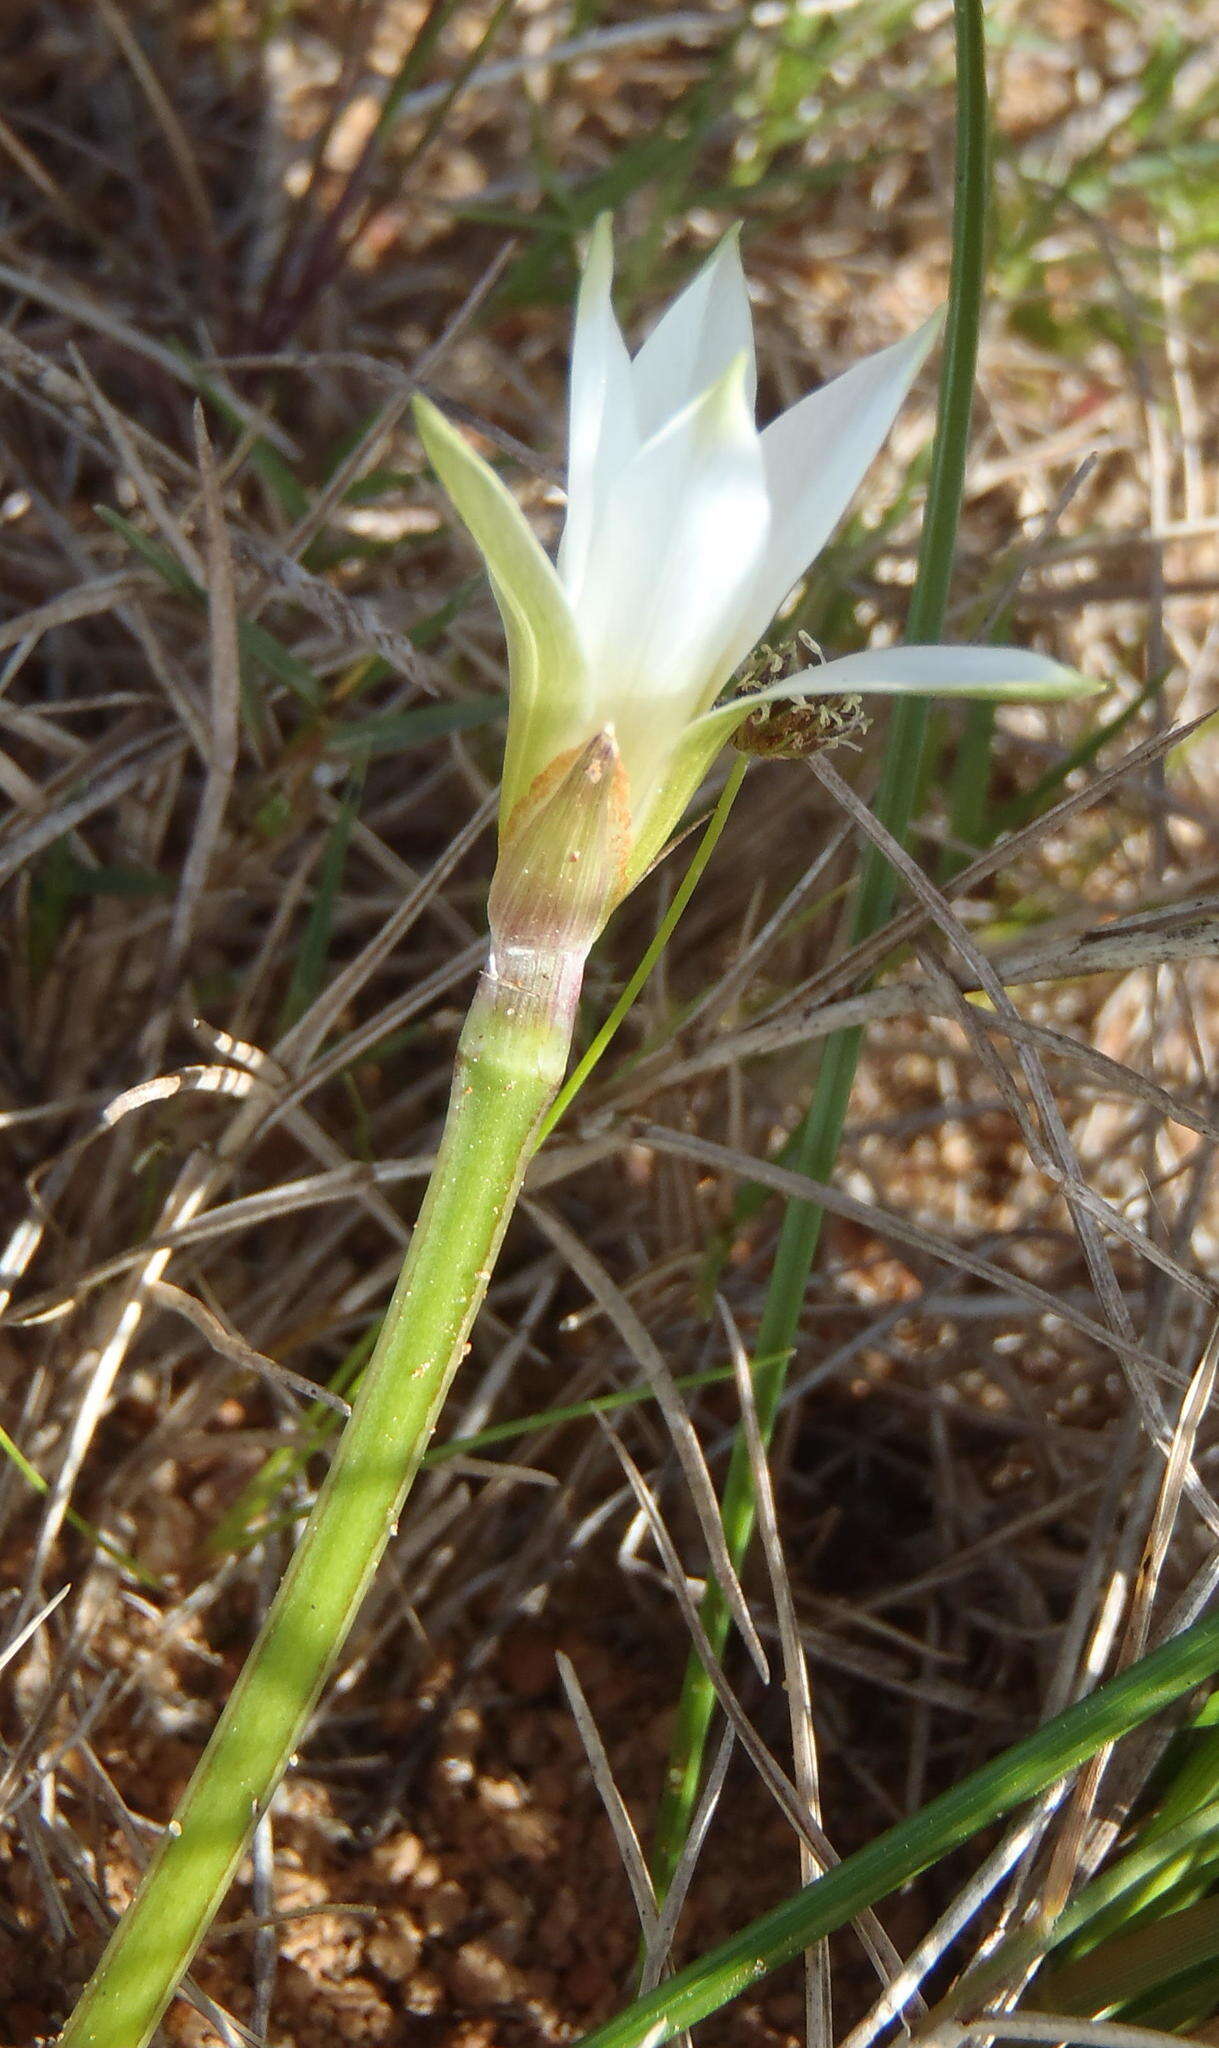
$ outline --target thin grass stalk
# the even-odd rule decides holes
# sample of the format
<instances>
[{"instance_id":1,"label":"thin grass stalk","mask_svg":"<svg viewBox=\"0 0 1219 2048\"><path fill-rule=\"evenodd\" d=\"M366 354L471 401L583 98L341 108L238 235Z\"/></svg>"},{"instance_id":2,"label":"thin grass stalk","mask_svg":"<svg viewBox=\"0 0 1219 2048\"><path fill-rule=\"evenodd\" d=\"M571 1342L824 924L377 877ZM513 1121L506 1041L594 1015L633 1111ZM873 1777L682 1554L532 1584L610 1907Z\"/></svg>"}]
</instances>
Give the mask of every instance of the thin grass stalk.
<instances>
[{"instance_id":1,"label":"thin grass stalk","mask_svg":"<svg viewBox=\"0 0 1219 2048\"><path fill-rule=\"evenodd\" d=\"M910 643L935 641L941 633L947 605L964 484L984 282L989 140L982 0L955 0L957 154L951 275L935 439L917 573L905 630ZM817 1204L795 1201L786 1210L756 1344L757 1351L776 1360L755 1374L757 1417L766 1444L772 1435L824 1214ZM692 1651L686 1669L653 1851L653 1879L662 1899L688 1832L702 1774L703 1756L716 1696L700 1658ZM812 1101L786 1164L825 1181L833 1174L863 1036L854 1028L827 1039ZM927 721L926 700L906 699L895 704L874 813L896 839L905 841L920 780ZM747 1446L742 1432L735 1445L723 1496L722 1517L729 1553L739 1573L752 1538L755 1510ZM854 944L872 936L890 916L896 879L884 858L871 846L864 855L852 927ZM713 1582L704 1600L702 1622L717 1657L724 1649L730 1620L727 1609Z\"/></svg>"},{"instance_id":2,"label":"thin grass stalk","mask_svg":"<svg viewBox=\"0 0 1219 2048\"><path fill-rule=\"evenodd\" d=\"M564 1075L584 952L540 952L510 960L510 973L485 972L460 1041L453 1091L437 1163L385 1323L325 1482L262 1630L159 1849L61 2037L60 2048L144 2048L225 1896L255 1826L267 1808L307 1724L390 1537L461 1358L546 1110Z\"/></svg>"},{"instance_id":3,"label":"thin grass stalk","mask_svg":"<svg viewBox=\"0 0 1219 2048\"><path fill-rule=\"evenodd\" d=\"M880 1836L584 2038L580 2048L655 2048L714 2012L817 1941L839 1929L1019 1805L1031 1800L1211 1675L1219 1665L1219 1616L1211 1616L1190 1628Z\"/></svg>"}]
</instances>

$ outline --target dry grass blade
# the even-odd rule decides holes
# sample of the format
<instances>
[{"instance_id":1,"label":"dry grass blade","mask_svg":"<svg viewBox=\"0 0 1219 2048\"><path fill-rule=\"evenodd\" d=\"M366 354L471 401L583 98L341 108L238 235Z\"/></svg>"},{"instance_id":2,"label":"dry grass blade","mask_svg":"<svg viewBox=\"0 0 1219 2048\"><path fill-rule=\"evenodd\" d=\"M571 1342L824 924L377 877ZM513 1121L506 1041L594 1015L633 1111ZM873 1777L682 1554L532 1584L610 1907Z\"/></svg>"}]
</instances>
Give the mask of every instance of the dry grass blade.
<instances>
[{"instance_id":1,"label":"dry grass blade","mask_svg":"<svg viewBox=\"0 0 1219 2048\"><path fill-rule=\"evenodd\" d=\"M1190 1475L1198 1433L1209 1411L1219 1364L1219 1325L1213 1329L1180 1406L1152 1523L1148 1532L1134 1596L1130 1624L1123 1650L1123 1662L1133 1661L1144 1653L1149 1632L1152 1609Z\"/></svg>"},{"instance_id":2,"label":"dry grass blade","mask_svg":"<svg viewBox=\"0 0 1219 2048\"><path fill-rule=\"evenodd\" d=\"M747 1353L725 1303L718 1302L732 1361L750 1461L759 1531L777 1617L791 1733L796 1788L819 1828L823 1825L811 1690L806 1659L780 1536L770 1473L757 1415ZM821 1941L805 1955L805 2027L807 2048L825 2048L832 2038L832 1985L828 1942ZM808 1884L822 1868L805 1840L800 1843L801 1883Z\"/></svg>"},{"instance_id":3,"label":"dry grass blade","mask_svg":"<svg viewBox=\"0 0 1219 2048\"><path fill-rule=\"evenodd\" d=\"M235 583L224 513L202 408L198 403L194 411L195 442L202 482L207 554L206 579L210 641L210 746L206 777L193 835L177 893L163 967L163 987L170 988L188 946L219 840L238 758L240 711L240 664Z\"/></svg>"},{"instance_id":4,"label":"dry grass blade","mask_svg":"<svg viewBox=\"0 0 1219 2048\"><path fill-rule=\"evenodd\" d=\"M763 1160L743 1156L734 1149L656 1125L644 1125L638 1133L643 1142L656 1150L690 1158L798 1199L812 1201L828 1211L950 1267L954 1266L1025 1300L1043 1314L1059 1320L1126 1362L1175 1384L1181 1377L1178 1369L1021 1275L1002 1269L993 1261L890 1212L854 1198L842 1190Z\"/></svg>"},{"instance_id":5,"label":"dry grass blade","mask_svg":"<svg viewBox=\"0 0 1219 2048\"><path fill-rule=\"evenodd\" d=\"M368 601L348 597L286 555L249 533L234 534L232 542L235 552L259 570L265 580L267 596L277 592L307 610L324 625L340 645L374 649L394 671L431 696L437 696L441 671L404 633L394 631Z\"/></svg>"},{"instance_id":6,"label":"dry grass blade","mask_svg":"<svg viewBox=\"0 0 1219 2048\"><path fill-rule=\"evenodd\" d=\"M655 1988L665 1973L677 1928L710 1826L720 1802L729 1765L736 1743L736 1735L731 1722L726 1722L721 1732L681 1855L676 1863L670 1884L657 1918L654 1939L646 1954L640 1976L640 1992L645 1993Z\"/></svg>"},{"instance_id":7,"label":"dry grass blade","mask_svg":"<svg viewBox=\"0 0 1219 2048\"><path fill-rule=\"evenodd\" d=\"M250 2030L256 2040L264 2040L269 2028L278 1975L279 1955L279 1937L273 1915L275 1852L272 1815L268 1813L262 1817L255 1830L251 1848L253 1879L252 1894L256 1926L254 1934L254 1995Z\"/></svg>"},{"instance_id":8,"label":"dry grass blade","mask_svg":"<svg viewBox=\"0 0 1219 2048\"><path fill-rule=\"evenodd\" d=\"M946 1002L942 984L929 977L909 977L794 1016L742 1027L718 1038L705 1049L619 1085L612 1093L616 1106L631 1106L665 1086L684 1085L738 1062L771 1055L853 1027L911 1015L931 1017L958 1013L956 997ZM1212 958L1219 952L1219 917L1188 905L1179 915L1174 909L1119 919L1103 929L987 958L988 970L1005 988L1069 981L1082 974L1126 972ZM1209 1138L1219 1136L1219 1124L1202 1106L1156 1085L1152 1080L1074 1037L1023 1017L1005 1003L999 1011L973 1008L972 1026L1067 1060L1093 1078L1102 1092L1138 1103ZM958 986L967 990L981 985L967 974Z\"/></svg>"},{"instance_id":9,"label":"dry grass blade","mask_svg":"<svg viewBox=\"0 0 1219 2048\"><path fill-rule=\"evenodd\" d=\"M150 1291L155 1302L182 1317L204 1337L213 1351L243 1367L270 1380L306 1403L319 1402L344 1418L350 1414L350 1404L340 1396L267 1357L246 1344L225 1318L184 1290L163 1280L156 1283Z\"/></svg>"},{"instance_id":10,"label":"dry grass blade","mask_svg":"<svg viewBox=\"0 0 1219 2048\"><path fill-rule=\"evenodd\" d=\"M439 997L463 986L482 965L488 948L485 938L478 938L452 956L432 974L421 978L402 996L385 1004L366 1023L345 1033L327 1051L313 1058L301 1079L285 1089L273 1114L276 1120L288 1114L326 1082L356 1064L422 1012L430 1009ZM319 1016L316 1022L307 1017L302 1019L305 1045L321 1036L316 1026L325 1018L327 1030L332 1009L328 991L318 998ZM353 978L362 979L366 968L376 964L383 950L379 936ZM419 895L412 894L411 909L415 916L430 892L426 884Z\"/></svg>"},{"instance_id":11,"label":"dry grass blade","mask_svg":"<svg viewBox=\"0 0 1219 2048\"><path fill-rule=\"evenodd\" d=\"M302 1215L316 1207L363 1200L371 1190L425 1180L434 1164L434 1154L413 1159L381 1162L374 1168L351 1162L317 1174L299 1177L260 1192L213 1205L191 1219L159 1228L144 1245L117 1254L82 1273L68 1292L56 1291L32 1297L8 1320L15 1326L29 1326L65 1315L98 1288L142 1264L148 1251L176 1253L192 1245L205 1244L270 1221ZM0 1260L0 1276L20 1277L26 1271L39 1234L36 1219L26 1219L14 1233L8 1251ZM406 1241L406 1228L399 1223L391 1234L398 1243ZM253 1131L244 1127L239 1134L247 1143ZM225 1090L233 1095L250 1091Z\"/></svg>"},{"instance_id":12,"label":"dry grass blade","mask_svg":"<svg viewBox=\"0 0 1219 2048\"><path fill-rule=\"evenodd\" d=\"M323 529L330 515L357 479L375 462L409 408L411 399L435 364L439 362L496 286L511 258L511 244L502 248L477 279L433 347L423 355L413 375L407 377L337 467L306 513L295 525L284 545L283 553L291 559L300 555Z\"/></svg>"},{"instance_id":13,"label":"dry grass blade","mask_svg":"<svg viewBox=\"0 0 1219 2048\"><path fill-rule=\"evenodd\" d=\"M1180 2036L1119 2022L1090 2021L1071 2015L1047 2015L1023 2011L1013 2015L987 2014L968 2024L954 2025L926 2036L950 2048L954 2043L987 2038L1002 2040L1086 2044L1086 2048L1164 2048L1179 2040Z\"/></svg>"},{"instance_id":14,"label":"dry grass blade","mask_svg":"<svg viewBox=\"0 0 1219 2048\"><path fill-rule=\"evenodd\" d=\"M379 968L389 958L442 889L452 871L494 819L497 797L489 794L472 814L468 822L454 834L438 860L403 900L372 940L335 976L280 1041L277 1055L286 1067L299 1072L306 1069L334 1025ZM386 1033L395 1026L384 1025Z\"/></svg>"},{"instance_id":15,"label":"dry grass blade","mask_svg":"<svg viewBox=\"0 0 1219 2048\"><path fill-rule=\"evenodd\" d=\"M158 1251L144 1261L141 1274L100 1325L94 1342L80 1359L84 1387L66 1436L57 1472L48 1493L37 1539L33 1547L22 1603L23 1614L35 1604L44 1573L63 1524L71 1494L93 1438L107 1408L117 1375L147 1310L148 1303L168 1264L170 1251ZM189 1215L203 1193L198 1179L183 1189L179 1216Z\"/></svg>"},{"instance_id":16,"label":"dry grass blade","mask_svg":"<svg viewBox=\"0 0 1219 2048\"><path fill-rule=\"evenodd\" d=\"M111 0L97 0L99 10L147 100L164 135L168 149L190 203L195 226L215 275L219 267L221 254L210 199L198 168L190 141L168 97L131 28Z\"/></svg>"},{"instance_id":17,"label":"dry grass blade","mask_svg":"<svg viewBox=\"0 0 1219 2048\"><path fill-rule=\"evenodd\" d=\"M1005 836L952 877L942 893L950 901L973 892L1062 829L1078 815L1095 809L1135 782L1144 769L1152 771L1172 749L1189 743L1205 721L1200 717L1158 733L1130 750L1116 764L1065 796L1021 830ZM776 1010L800 1009L811 1014L839 991L869 977L895 949L912 940L927 924L927 911L920 902L892 918L884 930L819 972L772 1007Z\"/></svg>"},{"instance_id":18,"label":"dry grass blade","mask_svg":"<svg viewBox=\"0 0 1219 2048\"><path fill-rule=\"evenodd\" d=\"M26 146L6 119L0 118L0 148L20 171L49 203L61 222L71 234L86 237L105 256L107 246L105 238L100 235L62 186L46 168L32 149Z\"/></svg>"},{"instance_id":19,"label":"dry grass blade","mask_svg":"<svg viewBox=\"0 0 1219 2048\"><path fill-rule=\"evenodd\" d=\"M820 1773L817 1758L812 1695L805 1650L779 1527L773 1486L757 1416L748 1355L725 1303L718 1304L728 1341L750 1456L759 1528L778 1624L798 1790L818 1831L822 1829ZM807 1958L806 2027L810 2048L820 2038L831 2038L832 2015L828 1944L823 1944ZM888 1983L900 1968L901 1958L874 1913L868 1910L852 1924L882 1983ZM838 1858L819 1856L806 1842L801 1845L801 1881L807 1883Z\"/></svg>"},{"instance_id":20,"label":"dry grass blade","mask_svg":"<svg viewBox=\"0 0 1219 2048\"><path fill-rule=\"evenodd\" d=\"M1093 1285L1112 1329L1126 1341L1134 1340L1134 1325L1098 1225L1110 1227L1107 1210L1084 1184L1066 1129L1044 1074L1031 1048L1015 1041L1014 1052L1039 1118L1040 1136L1032 1135L1014 1096L1010 1095L1034 1165L1053 1172L1070 1211ZM812 767L840 804L904 878L964 960L977 982L1001 1016L1013 1009L1001 981L938 892L883 827L879 825L827 759L814 757ZM1150 1439L1169 1457L1170 1433L1164 1404L1147 1370L1128 1357L1135 1391ZM1196 1474L1186 1468L1193 1499L1214 1529L1219 1529L1219 1513ZM975 1039L994 1076L1003 1084L1003 1072L990 1057L990 1047L980 1032ZM1171 1277L1190 1286L1191 1276L1173 1259ZM968 1028L971 1012L962 999L956 1007L957 1020ZM1219 933L1219 920L1208 920ZM1148 1256L1157 1250L1147 1241ZM1120 1234L1129 1235L1119 1222Z\"/></svg>"},{"instance_id":21,"label":"dry grass blade","mask_svg":"<svg viewBox=\"0 0 1219 2048\"><path fill-rule=\"evenodd\" d=\"M25 400L37 403L62 428L67 422L79 443L102 454L106 445L96 432L97 406L81 379L65 370L57 358L29 346L9 330L0 328L0 379ZM181 482L192 480L193 472L188 462L140 420L127 414L123 419L124 434L142 451L148 464ZM65 601L73 594L65 591Z\"/></svg>"},{"instance_id":22,"label":"dry grass blade","mask_svg":"<svg viewBox=\"0 0 1219 2048\"><path fill-rule=\"evenodd\" d=\"M153 772L167 767L179 757L186 742L177 734L156 733L138 737L113 749L109 763L77 796L66 796L53 802L42 816L9 836L0 853L0 886L30 864L36 856L144 782Z\"/></svg>"},{"instance_id":23,"label":"dry grass blade","mask_svg":"<svg viewBox=\"0 0 1219 2048\"><path fill-rule=\"evenodd\" d=\"M660 1351L620 1289L588 1248L557 1216L533 1200L525 1203L528 1213L600 1305L645 1376L663 1416L698 1517L700 1529L708 1549L710 1565L760 1677L766 1682L770 1673L762 1644L726 1548L714 1487L690 1417Z\"/></svg>"},{"instance_id":24,"label":"dry grass blade","mask_svg":"<svg viewBox=\"0 0 1219 2048\"><path fill-rule=\"evenodd\" d=\"M125 478L167 544L172 556L199 585L206 587L215 567L217 543L206 493L208 471L204 471L205 513L208 523L208 560L207 567L181 523L168 508L163 494L138 449L121 412L107 398L91 374L78 348L73 347L70 354L81 386L115 449ZM202 469L204 462L205 431L201 419L201 409L197 409L195 428L196 451ZM216 489L214 475L210 483L213 497ZM205 458L210 463L210 445Z\"/></svg>"},{"instance_id":25,"label":"dry grass blade","mask_svg":"<svg viewBox=\"0 0 1219 2048\"><path fill-rule=\"evenodd\" d=\"M732 963L683 1019L683 1034L689 1034L697 1025L706 1031L745 990L767 956L835 863L846 842L849 828L844 825L827 837L825 844L775 910Z\"/></svg>"},{"instance_id":26,"label":"dry grass blade","mask_svg":"<svg viewBox=\"0 0 1219 2048\"><path fill-rule=\"evenodd\" d=\"M1058 1806L1067 1794L1061 1785L1042 1797L1031 1816L1009 1830L1002 1842L989 1854L952 1903L898 1969L865 2018L845 2036L841 2048L867 2048L913 2004L923 2005L922 1986L1003 1884L1039 1844ZM912 2038L931 2039L939 2037L936 2026L916 2027L909 2029Z\"/></svg>"},{"instance_id":27,"label":"dry grass blade","mask_svg":"<svg viewBox=\"0 0 1219 2048\"><path fill-rule=\"evenodd\" d=\"M161 344L123 315L115 313L84 290L62 288L39 269L0 262L0 282L19 298L28 297L105 338L119 348L152 365L171 380L193 390L197 380L187 357ZM300 454L293 441L276 423L263 420L220 376L213 365L208 372L223 386L225 401L246 426L252 426L288 458L295 459Z\"/></svg>"},{"instance_id":28,"label":"dry grass blade","mask_svg":"<svg viewBox=\"0 0 1219 2048\"><path fill-rule=\"evenodd\" d=\"M68 590L43 604L0 623L0 652L15 647L33 648L44 635L66 624L112 611L120 600L148 586L150 579L145 571L132 571L99 577L95 581Z\"/></svg>"},{"instance_id":29,"label":"dry grass blade","mask_svg":"<svg viewBox=\"0 0 1219 2048\"><path fill-rule=\"evenodd\" d=\"M189 1067L153 1077L125 1091L103 1107L98 1120L99 1132L114 1129L125 1117L154 1103L172 1100L181 1094L195 1092L228 1096L241 1100L260 1093L268 1105L275 1098L267 1079L240 1065L208 1065Z\"/></svg>"},{"instance_id":30,"label":"dry grass blade","mask_svg":"<svg viewBox=\"0 0 1219 2048\"><path fill-rule=\"evenodd\" d=\"M1123 1601L1128 1578L1132 1581L1127 1614L1118 1649L1119 1665L1127 1665L1143 1653L1150 1630L1152 1612L1169 1543L1186 1493L1208 1497L1191 1463L1197 1432L1208 1409L1219 1364L1219 1331L1213 1330L1193 1377L1184 1394L1160 1483L1137 1574L1120 1574ZM1044 1887L1049 1922L1069 1897L1084 1865L1094 1870L1118 1834L1117 1818L1096 1830L1090 1843L1087 1836L1099 1790L1112 1753L1107 1747L1089 1761L1074 1787ZM1116 1634L1116 1603L1110 1603L1111 1632ZM1096 1659L1098 1666L1110 1647L1108 1640ZM1151 1492L1151 1475L1146 1475L1143 1491Z\"/></svg>"},{"instance_id":31,"label":"dry grass blade","mask_svg":"<svg viewBox=\"0 0 1219 2048\"><path fill-rule=\"evenodd\" d=\"M631 1889L644 1941L650 1947L655 1943L657 1924L657 1903L642 1847L625 1803L614 1780L611 1766L591 1711L571 1660L559 1651L557 1661L563 1687L583 1745L593 1779L608 1818Z\"/></svg>"},{"instance_id":32,"label":"dry grass blade","mask_svg":"<svg viewBox=\"0 0 1219 2048\"><path fill-rule=\"evenodd\" d=\"M0 1252L0 1315L6 1312L12 1299L13 1294L28 1270L41 1244L44 1230L44 1219L36 1214L21 1219L10 1234Z\"/></svg>"},{"instance_id":33,"label":"dry grass blade","mask_svg":"<svg viewBox=\"0 0 1219 2048\"><path fill-rule=\"evenodd\" d=\"M1101 927L1041 945L1028 946L1000 956L995 966L1009 984L1071 978L1080 975L1130 972L1169 963L1219 956L1219 919L1213 894L1188 896L1176 902L1116 918Z\"/></svg>"},{"instance_id":34,"label":"dry grass blade","mask_svg":"<svg viewBox=\"0 0 1219 2048\"><path fill-rule=\"evenodd\" d=\"M681 1563L651 1491L635 1463L603 1417L598 1420L612 1444L659 1553L668 1584L675 1597L696 1651L708 1674L720 1705L765 1787L798 1835L825 1864L833 1861L833 1851L794 1787L754 1728L727 1679L707 1639Z\"/></svg>"},{"instance_id":35,"label":"dry grass blade","mask_svg":"<svg viewBox=\"0 0 1219 2048\"><path fill-rule=\"evenodd\" d=\"M465 92L488 91L558 65L669 42L688 43L697 46L727 37L748 19L746 10L719 10L712 16L689 9L656 14L652 19L611 23L557 41L520 57L487 63L466 83ZM403 99L400 111L405 117L429 113L445 102L451 88L444 84L423 87Z\"/></svg>"},{"instance_id":36,"label":"dry grass blade","mask_svg":"<svg viewBox=\"0 0 1219 2048\"><path fill-rule=\"evenodd\" d=\"M58 1608L71 1590L69 1585L64 1585L53 1595L37 1613L27 1618L20 1627L8 1639L0 1650L0 1670L4 1669Z\"/></svg>"}]
</instances>

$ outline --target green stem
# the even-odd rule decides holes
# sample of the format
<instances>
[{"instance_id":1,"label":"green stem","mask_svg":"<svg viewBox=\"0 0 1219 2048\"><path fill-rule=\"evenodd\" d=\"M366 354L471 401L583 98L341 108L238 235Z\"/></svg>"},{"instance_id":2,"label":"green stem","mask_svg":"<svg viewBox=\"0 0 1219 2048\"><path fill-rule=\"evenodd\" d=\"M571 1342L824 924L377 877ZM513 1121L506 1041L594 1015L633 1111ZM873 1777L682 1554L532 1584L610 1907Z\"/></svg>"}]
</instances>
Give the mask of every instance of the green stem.
<instances>
[{"instance_id":1,"label":"green stem","mask_svg":"<svg viewBox=\"0 0 1219 2048\"><path fill-rule=\"evenodd\" d=\"M935 440L916 580L905 633L911 643L934 642L943 630L964 481L982 295L987 184L987 107L982 0L955 0L957 67L957 156L951 279ZM758 1423L768 1444L786 1381L810 1270L818 1247L823 1211L814 1203L792 1202L785 1213L768 1294L756 1341L756 1352L776 1360L754 1376ZM660 1897L666 1893L686 1838L697 1795L715 1695L700 1658L692 1651L686 1670L653 1848L653 1878ZM839 1032L826 1041L811 1105L785 1163L820 1180L832 1177L863 1036L858 1029ZM918 789L927 718L925 701L903 698L894 709L874 813L897 839L905 839ZM721 1516L729 1553L739 1573L753 1534L754 1502L748 1445L739 1434L725 1484ZM851 934L856 944L878 930L890 914L896 881L885 859L870 845L864 857ZM729 1614L716 1585L711 1582L702 1607L703 1626L717 1657L728 1639Z\"/></svg>"},{"instance_id":2,"label":"green stem","mask_svg":"<svg viewBox=\"0 0 1219 2048\"><path fill-rule=\"evenodd\" d=\"M1080 1764L1210 1676L1219 1662L1219 1617L1211 1616L1194 1625L881 1835L584 2038L577 2048L654 2048L724 2006L730 2000L909 1881L985 1827L1065 1777Z\"/></svg>"},{"instance_id":3,"label":"green stem","mask_svg":"<svg viewBox=\"0 0 1219 2048\"><path fill-rule=\"evenodd\" d=\"M62 2034L60 2048L144 2048L223 1899L251 1835L302 1736L400 1513L467 1341L546 1109L563 1079L583 953L515 953L509 975L484 974L460 1042L455 1080L439 1156L392 1303L327 1478L259 1637L149 1870Z\"/></svg>"}]
</instances>

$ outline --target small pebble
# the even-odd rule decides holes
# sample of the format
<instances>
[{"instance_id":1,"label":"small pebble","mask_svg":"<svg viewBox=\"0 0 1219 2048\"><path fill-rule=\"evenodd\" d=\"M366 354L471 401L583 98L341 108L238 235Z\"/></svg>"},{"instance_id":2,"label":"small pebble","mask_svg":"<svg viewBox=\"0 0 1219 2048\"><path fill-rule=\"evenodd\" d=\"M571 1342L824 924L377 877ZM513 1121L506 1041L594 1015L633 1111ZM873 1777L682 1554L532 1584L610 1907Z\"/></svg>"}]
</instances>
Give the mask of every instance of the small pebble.
<instances>
[{"instance_id":1,"label":"small pebble","mask_svg":"<svg viewBox=\"0 0 1219 2048\"><path fill-rule=\"evenodd\" d=\"M447 1969L449 1987L454 1997L464 2005L478 2007L506 2005L513 2002L517 1995L518 1979L511 1965L484 1940L476 1939L464 1943L450 1960Z\"/></svg>"}]
</instances>

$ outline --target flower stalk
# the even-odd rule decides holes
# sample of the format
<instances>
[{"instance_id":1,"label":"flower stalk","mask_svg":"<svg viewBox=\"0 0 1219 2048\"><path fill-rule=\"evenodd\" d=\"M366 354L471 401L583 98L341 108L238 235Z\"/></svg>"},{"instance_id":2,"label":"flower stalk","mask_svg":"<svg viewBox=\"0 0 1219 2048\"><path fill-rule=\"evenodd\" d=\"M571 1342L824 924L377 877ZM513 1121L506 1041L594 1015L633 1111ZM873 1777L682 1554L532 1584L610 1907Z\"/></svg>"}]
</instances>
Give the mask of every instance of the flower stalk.
<instances>
[{"instance_id":1,"label":"flower stalk","mask_svg":"<svg viewBox=\"0 0 1219 2048\"><path fill-rule=\"evenodd\" d=\"M462 1357L540 1128L564 1074L588 941L579 939L580 913L559 927L557 943L514 944L502 925L461 1035L450 1104L438 1158L399 1282L330 1471L256 1643L161 1845L61 2038L61 2048L144 2048L228 1890L249 1840L301 1739L395 1526Z\"/></svg>"}]
</instances>

